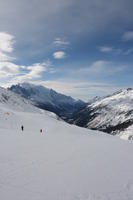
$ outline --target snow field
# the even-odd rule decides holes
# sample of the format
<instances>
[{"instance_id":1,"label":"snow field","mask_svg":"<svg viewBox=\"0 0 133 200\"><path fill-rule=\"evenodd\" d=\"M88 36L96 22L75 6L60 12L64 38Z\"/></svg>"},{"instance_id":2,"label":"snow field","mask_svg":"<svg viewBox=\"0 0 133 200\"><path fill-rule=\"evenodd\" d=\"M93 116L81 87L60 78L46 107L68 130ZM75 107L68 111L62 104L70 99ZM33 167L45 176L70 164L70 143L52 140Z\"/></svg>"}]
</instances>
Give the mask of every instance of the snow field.
<instances>
[{"instance_id":1,"label":"snow field","mask_svg":"<svg viewBox=\"0 0 133 200\"><path fill-rule=\"evenodd\" d=\"M118 138L106 134L77 127L58 120L56 118L52 113L39 111L38 113L14 111L4 107L0 109L1 116L0 119L0 199L3 200L55 200L109 200L133 200L133 172L132 174L133 159L132 155L133 149L132 143L128 141L123 141ZM9 115L2 117L2 113L6 112L9 111ZM20 128L23 123L24 127L24 132L22 132ZM41 135L39 129L43 128L43 132Z\"/></svg>"}]
</instances>

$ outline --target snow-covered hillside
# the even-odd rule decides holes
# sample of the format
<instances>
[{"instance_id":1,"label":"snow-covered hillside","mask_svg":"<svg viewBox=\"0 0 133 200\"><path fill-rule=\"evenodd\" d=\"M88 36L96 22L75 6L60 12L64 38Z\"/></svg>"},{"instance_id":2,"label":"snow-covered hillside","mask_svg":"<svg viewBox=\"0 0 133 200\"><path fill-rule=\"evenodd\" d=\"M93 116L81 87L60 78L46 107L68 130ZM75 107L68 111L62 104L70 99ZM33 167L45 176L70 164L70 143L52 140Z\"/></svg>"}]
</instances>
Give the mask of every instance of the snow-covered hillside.
<instances>
[{"instance_id":1,"label":"snow-covered hillside","mask_svg":"<svg viewBox=\"0 0 133 200\"><path fill-rule=\"evenodd\" d=\"M8 89L14 92L31 101L32 101L32 103L40 108L56 113L56 114L64 119L71 116L74 112L82 108L86 105L83 101L73 99L72 97L68 96L58 93L55 91L39 85L36 85L28 83L21 83L21 84L10 86L12 87Z\"/></svg>"},{"instance_id":2,"label":"snow-covered hillside","mask_svg":"<svg viewBox=\"0 0 133 200\"><path fill-rule=\"evenodd\" d=\"M92 103L75 115L74 119L73 120L75 124L93 129L101 130L114 135L114 134L118 134L123 138L128 139L132 139L133 135L133 89L128 88L130 89L123 90L116 93L110 96L108 96L99 100L99 99L93 103Z\"/></svg>"},{"instance_id":3,"label":"snow-covered hillside","mask_svg":"<svg viewBox=\"0 0 133 200\"><path fill-rule=\"evenodd\" d=\"M0 87L0 103L1 109L5 110L10 109L19 111L34 112L40 112L39 109L32 105L32 103L24 98L23 98L16 94L4 88Z\"/></svg>"},{"instance_id":4,"label":"snow-covered hillside","mask_svg":"<svg viewBox=\"0 0 133 200\"><path fill-rule=\"evenodd\" d=\"M93 131L68 124L62 121L57 120L55 115L49 112L42 111L30 105L24 103L19 107L21 100L17 101L18 105L14 103L14 97L12 103L10 100L10 110L8 102L1 101L0 106L0 200L7 200L73 200L133 200L133 175L132 171L133 165L133 158L130 153L133 152L133 144L129 141L120 140L118 137L114 137L97 131ZM24 132L21 131L21 125L24 125ZM40 129L42 129L43 133L40 133Z\"/></svg>"}]
</instances>

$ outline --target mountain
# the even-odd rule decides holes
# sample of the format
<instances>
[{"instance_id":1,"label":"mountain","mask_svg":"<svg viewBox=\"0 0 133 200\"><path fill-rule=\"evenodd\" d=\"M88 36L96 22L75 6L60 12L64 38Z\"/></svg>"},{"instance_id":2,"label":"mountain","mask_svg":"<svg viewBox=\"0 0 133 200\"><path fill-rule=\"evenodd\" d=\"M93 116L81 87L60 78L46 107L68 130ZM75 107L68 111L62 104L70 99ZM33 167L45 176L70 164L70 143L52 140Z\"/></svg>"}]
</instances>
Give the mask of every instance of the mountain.
<instances>
[{"instance_id":1,"label":"mountain","mask_svg":"<svg viewBox=\"0 0 133 200\"><path fill-rule=\"evenodd\" d=\"M57 120L54 114L40 109L30 104L30 101L28 101L8 90L0 88L0 200L45 200L101 200L128 200L133 198L133 175L132 171L133 161L133 156L131 155L133 151L133 146L131 142L127 141L126 142L117 137L112 136L101 132L82 128L66 123L62 120ZM24 132L21 131L21 125L24 125ZM40 129L42 129L42 133L40 133Z\"/></svg>"},{"instance_id":2,"label":"mountain","mask_svg":"<svg viewBox=\"0 0 133 200\"><path fill-rule=\"evenodd\" d=\"M92 129L103 131L113 135L118 135L123 138L128 139L133 139L133 89L129 88L128 89L122 90L117 92L112 95L97 100L93 103L89 104L83 109L82 109L74 114L70 122L80 126Z\"/></svg>"},{"instance_id":3,"label":"mountain","mask_svg":"<svg viewBox=\"0 0 133 200\"><path fill-rule=\"evenodd\" d=\"M30 101L29 101L17 94L15 94L15 93L4 88L0 87L0 103L2 108L5 109L5 108L19 111L23 111L24 113L24 111L28 112L32 111L33 112L37 112L40 110L38 109L34 106L32 105Z\"/></svg>"},{"instance_id":4,"label":"mountain","mask_svg":"<svg viewBox=\"0 0 133 200\"><path fill-rule=\"evenodd\" d=\"M87 104L81 101L77 101L72 98L68 96L63 95L54 91L54 90L46 88L42 86L37 86L32 84L26 83L21 83L23 84L13 85L9 90L28 100L34 105L42 109L47 110L53 112L63 119L72 124L91 129L95 130L99 130L113 135L118 135L122 138L129 139L133 139L133 89L129 88L124 90L121 90L111 95L101 98L97 97L92 100Z\"/></svg>"},{"instance_id":5,"label":"mountain","mask_svg":"<svg viewBox=\"0 0 133 200\"><path fill-rule=\"evenodd\" d=\"M55 91L51 89L45 88L45 87L27 83L21 83L23 84L13 85L8 89L16 93L29 100L36 106L42 109L44 109L55 113L59 116L65 119L65 118L69 118L75 112L79 110L85 106L86 105L83 101L79 100L76 100L69 96L68 96L58 93Z\"/></svg>"}]
</instances>

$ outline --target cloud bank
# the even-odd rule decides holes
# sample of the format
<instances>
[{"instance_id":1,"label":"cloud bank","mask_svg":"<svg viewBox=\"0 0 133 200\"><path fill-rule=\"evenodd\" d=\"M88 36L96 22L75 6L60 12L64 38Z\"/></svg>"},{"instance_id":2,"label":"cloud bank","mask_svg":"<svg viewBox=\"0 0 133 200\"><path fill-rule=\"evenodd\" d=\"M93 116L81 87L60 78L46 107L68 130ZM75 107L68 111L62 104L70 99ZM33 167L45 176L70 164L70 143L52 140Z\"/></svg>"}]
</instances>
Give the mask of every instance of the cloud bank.
<instances>
[{"instance_id":1,"label":"cloud bank","mask_svg":"<svg viewBox=\"0 0 133 200\"><path fill-rule=\"evenodd\" d=\"M25 65L25 66L15 64L13 61L14 59L11 54L14 50L15 39L14 36L9 34L5 32L0 32L0 78L5 79L9 78L8 81L11 82L19 82L31 80L37 79L41 78L42 74L49 69L50 65L50 62L34 63L33 64L29 66Z\"/></svg>"}]
</instances>

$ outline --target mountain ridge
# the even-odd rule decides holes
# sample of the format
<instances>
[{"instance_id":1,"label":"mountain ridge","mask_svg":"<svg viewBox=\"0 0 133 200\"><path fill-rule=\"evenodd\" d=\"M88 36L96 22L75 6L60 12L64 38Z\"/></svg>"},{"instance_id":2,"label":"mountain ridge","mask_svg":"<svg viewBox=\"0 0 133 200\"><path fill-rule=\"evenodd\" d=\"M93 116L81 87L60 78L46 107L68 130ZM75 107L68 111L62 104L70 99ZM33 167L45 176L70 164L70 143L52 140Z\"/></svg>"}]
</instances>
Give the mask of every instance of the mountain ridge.
<instances>
[{"instance_id":1,"label":"mountain ridge","mask_svg":"<svg viewBox=\"0 0 133 200\"><path fill-rule=\"evenodd\" d=\"M132 133L131 128L133 125L133 90L132 88L129 88L122 90L97 100L90 104L89 104L83 109L74 114L70 122L82 127L90 128L91 129L98 130L114 135L120 135L120 137L125 137L132 139ZM130 126L130 134L128 130Z\"/></svg>"},{"instance_id":2,"label":"mountain ridge","mask_svg":"<svg viewBox=\"0 0 133 200\"><path fill-rule=\"evenodd\" d=\"M42 86L37 86L28 83L24 83L13 86L8 89L29 100L32 104L44 110L47 110L53 112L63 119L72 124L91 129L96 130L102 131L112 135L118 135L123 138L128 139L133 139L133 133L132 135L133 125L133 89L129 88L122 90L120 90L110 95L103 97L97 97L93 99L87 104L81 101L74 100L72 97L66 96L56 92L52 89L49 89Z\"/></svg>"},{"instance_id":3,"label":"mountain ridge","mask_svg":"<svg viewBox=\"0 0 133 200\"><path fill-rule=\"evenodd\" d=\"M76 100L69 96L63 95L65 94L58 93L52 89L49 89L45 87L40 85L36 85L28 83L20 83L22 84L13 85L9 88L7 89L9 90L20 95L25 98L29 100L36 106L42 109L50 111L56 113L58 116L63 118L64 119L68 118L69 117L76 111L82 108L86 105L86 103L80 100Z\"/></svg>"}]
</instances>

